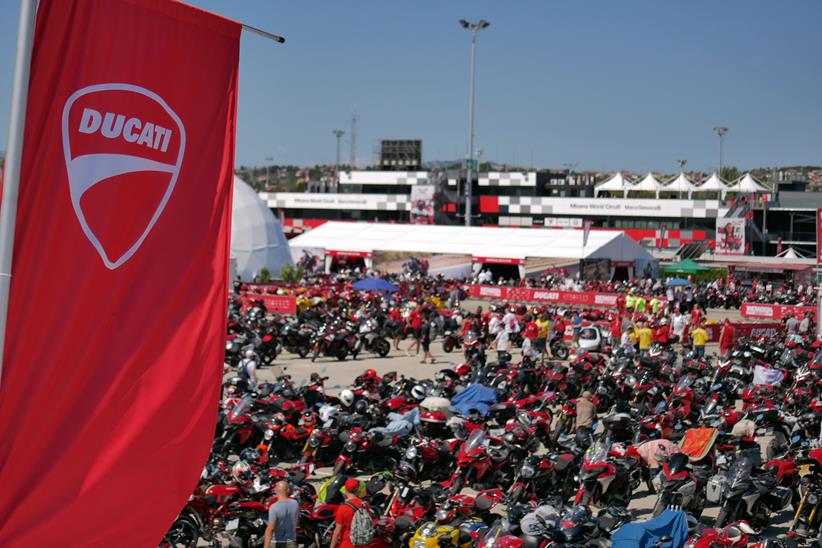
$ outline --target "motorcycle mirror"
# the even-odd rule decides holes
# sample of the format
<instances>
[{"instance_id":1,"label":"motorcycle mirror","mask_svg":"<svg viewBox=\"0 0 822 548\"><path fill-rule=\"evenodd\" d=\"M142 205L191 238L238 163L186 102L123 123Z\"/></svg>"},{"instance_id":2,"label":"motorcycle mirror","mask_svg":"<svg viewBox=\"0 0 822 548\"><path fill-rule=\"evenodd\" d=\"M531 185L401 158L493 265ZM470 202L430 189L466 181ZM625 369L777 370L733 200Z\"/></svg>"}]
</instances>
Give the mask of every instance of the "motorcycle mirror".
<instances>
[{"instance_id":1,"label":"motorcycle mirror","mask_svg":"<svg viewBox=\"0 0 822 548\"><path fill-rule=\"evenodd\" d=\"M796 443L800 441L801 439L802 438L798 435L795 435L791 437L791 443Z\"/></svg>"}]
</instances>

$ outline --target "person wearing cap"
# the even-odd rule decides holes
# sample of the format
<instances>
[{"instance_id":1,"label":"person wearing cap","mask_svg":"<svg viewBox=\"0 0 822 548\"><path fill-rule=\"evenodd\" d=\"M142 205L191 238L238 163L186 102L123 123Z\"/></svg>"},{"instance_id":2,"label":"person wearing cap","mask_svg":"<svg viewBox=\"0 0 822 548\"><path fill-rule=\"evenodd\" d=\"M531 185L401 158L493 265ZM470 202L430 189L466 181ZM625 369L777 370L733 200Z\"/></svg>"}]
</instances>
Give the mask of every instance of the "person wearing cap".
<instances>
[{"instance_id":1,"label":"person wearing cap","mask_svg":"<svg viewBox=\"0 0 822 548\"><path fill-rule=\"evenodd\" d=\"M353 548L350 538L350 531L353 518L357 509L361 508L364 503L357 495L360 487L360 482L353 478L349 478L345 483L342 490L345 498L344 502L338 506L335 515L335 528L331 539L330 548Z\"/></svg>"},{"instance_id":2,"label":"person wearing cap","mask_svg":"<svg viewBox=\"0 0 822 548\"><path fill-rule=\"evenodd\" d=\"M296 548L297 529L300 510L298 502L290 496L290 488L287 481L282 480L276 483L274 491L278 501L270 506L268 514L268 523L264 535L264 548L269 548L273 545L277 548Z\"/></svg>"},{"instance_id":3,"label":"person wearing cap","mask_svg":"<svg viewBox=\"0 0 822 548\"><path fill-rule=\"evenodd\" d=\"M585 390L577 400L576 405L576 418L575 429L578 429L582 427L592 428L594 420L596 419L596 408L592 400L592 392Z\"/></svg>"},{"instance_id":4,"label":"person wearing cap","mask_svg":"<svg viewBox=\"0 0 822 548\"><path fill-rule=\"evenodd\" d=\"M245 351L244 358L238 363L238 375L242 378L248 381L251 386L256 386L257 383L256 370L257 365L255 353L251 348Z\"/></svg>"}]
</instances>

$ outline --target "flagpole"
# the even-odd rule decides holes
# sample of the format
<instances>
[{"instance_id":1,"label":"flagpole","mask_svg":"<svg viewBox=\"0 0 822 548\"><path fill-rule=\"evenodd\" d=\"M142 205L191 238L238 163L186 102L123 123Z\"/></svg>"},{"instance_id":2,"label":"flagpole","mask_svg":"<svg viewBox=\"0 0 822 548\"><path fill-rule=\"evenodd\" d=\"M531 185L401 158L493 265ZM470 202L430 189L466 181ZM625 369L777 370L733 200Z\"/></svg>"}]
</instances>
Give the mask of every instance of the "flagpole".
<instances>
[{"instance_id":1,"label":"flagpole","mask_svg":"<svg viewBox=\"0 0 822 548\"><path fill-rule=\"evenodd\" d=\"M2 204L0 208L0 384L2 384L2 372L9 298L17 207L28 92L30 68L33 45L36 15L37 0L21 0L12 93L11 112L3 179Z\"/></svg>"}]
</instances>

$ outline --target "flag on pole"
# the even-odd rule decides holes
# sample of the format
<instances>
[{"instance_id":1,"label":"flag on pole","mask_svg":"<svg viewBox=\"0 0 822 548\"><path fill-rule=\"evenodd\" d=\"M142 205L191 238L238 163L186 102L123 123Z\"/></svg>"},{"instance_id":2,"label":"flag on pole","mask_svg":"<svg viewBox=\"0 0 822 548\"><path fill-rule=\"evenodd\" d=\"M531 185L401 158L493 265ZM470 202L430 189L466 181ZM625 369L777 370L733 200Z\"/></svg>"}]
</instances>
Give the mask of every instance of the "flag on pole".
<instances>
[{"instance_id":1,"label":"flag on pole","mask_svg":"<svg viewBox=\"0 0 822 548\"><path fill-rule=\"evenodd\" d=\"M665 245L665 241L668 235L668 231L667 226L663 224L664 225L661 225L659 230L660 236L658 248L659 249L661 250Z\"/></svg>"},{"instance_id":2,"label":"flag on pole","mask_svg":"<svg viewBox=\"0 0 822 548\"><path fill-rule=\"evenodd\" d=\"M0 546L156 546L195 486L212 444L223 365L239 49L241 25L180 3L160 0L39 0L29 86L0 406Z\"/></svg>"},{"instance_id":3,"label":"flag on pole","mask_svg":"<svg viewBox=\"0 0 822 548\"><path fill-rule=\"evenodd\" d=\"M583 249L587 244L588 239L592 227L593 221L589 219L583 220Z\"/></svg>"}]
</instances>

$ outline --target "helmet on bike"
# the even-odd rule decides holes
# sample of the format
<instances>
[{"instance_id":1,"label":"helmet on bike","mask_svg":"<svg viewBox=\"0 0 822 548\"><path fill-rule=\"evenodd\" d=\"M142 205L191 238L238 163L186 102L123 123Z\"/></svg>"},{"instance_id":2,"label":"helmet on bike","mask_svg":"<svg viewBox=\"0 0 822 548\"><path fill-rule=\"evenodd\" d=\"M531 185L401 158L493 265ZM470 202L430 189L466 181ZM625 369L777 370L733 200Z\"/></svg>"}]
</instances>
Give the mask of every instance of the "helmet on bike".
<instances>
[{"instance_id":1,"label":"helmet on bike","mask_svg":"<svg viewBox=\"0 0 822 548\"><path fill-rule=\"evenodd\" d=\"M240 461L244 461L248 463L258 462L260 459L260 454L259 450L253 447L246 447L239 453Z\"/></svg>"},{"instance_id":2,"label":"helmet on bike","mask_svg":"<svg viewBox=\"0 0 822 548\"><path fill-rule=\"evenodd\" d=\"M238 460L232 467L232 477L237 484L243 486L249 486L253 481L253 474L250 466L245 460Z\"/></svg>"},{"instance_id":3,"label":"helmet on bike","mask_svg":"<svg viewBox=\"0 0 822 548\"><path fill-rule=\"evenodd\" d=\"M411 396L417 400L423 400L425 397L425 389L421 385L417 384L411 390Z\"/></svg>"},{"instance_id":4,"label":"helmet on bike","mask_svg":"<svg viewBox=\"0 0 822 548\"><path fill-rule=\"evenodd\" d=\"M378 376L377 372L373 369L367 369L362 375L364 379L376 379Z\"/></svg>"},{"instance_id":5,"label":"helmet on bike","mask_svg":"<svg viewBox=\"0 0 822 548\"><path fill-rule=\"evenodd\" d=\"M356 403L354 407L354 412L360 415L365 415L368 410L368 403L363 399L359 399Z\"/></svg>"},{"instance_id":6,"label":"helmet on bike","mask_svg":"<svg viewBox=\"0 0 822 548\"><path fill-rule=\"evenodd\" d=\"M324 423L331 421L336 418L339 412L337 408L329 405L326 405L321 408L319 412L319 416L320 420Z\"/></svg>"},{"instance_id":7,"label":"helmet on bike","mask_svg":"<svg viewBox=\"0 0 822 548\"><path fill-rule=\"evenodd\" d=\"M353 403L355 399L355 394L350 390L346 389L341 392L339 398L342 404L347 407L350 407Z\"/></svg>"}]
</instances>

